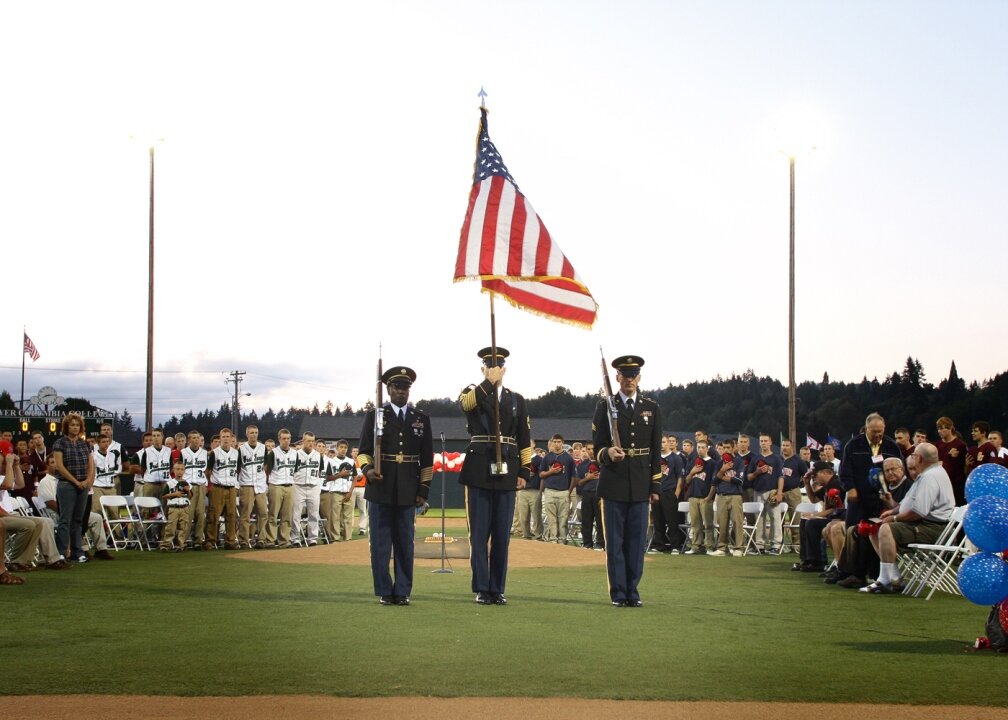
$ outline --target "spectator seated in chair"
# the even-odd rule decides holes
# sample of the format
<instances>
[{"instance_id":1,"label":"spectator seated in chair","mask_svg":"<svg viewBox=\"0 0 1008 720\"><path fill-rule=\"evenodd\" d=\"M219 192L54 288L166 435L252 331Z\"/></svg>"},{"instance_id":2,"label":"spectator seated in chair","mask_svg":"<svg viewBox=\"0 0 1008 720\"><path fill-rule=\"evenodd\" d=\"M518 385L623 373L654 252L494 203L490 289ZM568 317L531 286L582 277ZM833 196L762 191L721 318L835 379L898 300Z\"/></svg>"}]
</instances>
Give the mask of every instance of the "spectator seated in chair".
<instances>
[{"instance_id":1,"label":"spectator seated in chair","mask_svg":"<svg viewBox=\"0 0 1008 720\"><path fill-rule=\"evenodd\" d=\"M945 528L955 507L955 498L950 478L940 462L937 448L929 443L923 443L916 446L914 453L920 473L898 507L886 510L880 515L878 530L869 536L880 560L880 574L876 581L860 589L859 591L874 594L902 592L902 585L896 561L898 552L905 551L911 543L933 544Z\"/></svg>"}]
</instances>

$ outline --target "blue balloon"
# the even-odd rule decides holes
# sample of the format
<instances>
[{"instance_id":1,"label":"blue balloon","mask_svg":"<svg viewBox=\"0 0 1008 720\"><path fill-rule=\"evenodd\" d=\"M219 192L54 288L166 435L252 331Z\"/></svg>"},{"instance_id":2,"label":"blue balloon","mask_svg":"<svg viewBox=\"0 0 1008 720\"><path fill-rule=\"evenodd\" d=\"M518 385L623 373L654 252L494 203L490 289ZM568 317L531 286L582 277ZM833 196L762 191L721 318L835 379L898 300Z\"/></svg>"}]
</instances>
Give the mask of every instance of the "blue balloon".
<instances>
[{"instance_id":1,"label":"blue balloon","mask_svg":"<svg viewBox=\"0 0 1008 720\"><path fill-rule=\"evenodd\" d=\"M1008 500L993 496L988 494L971 501L965 514L963 526L967 536L981 550L994 553L1008 549Z\"/></svg>"},{"instance_id":2,"label":"blue balloon","mask_svg":"<svg viewBox=\"0 0 1008 720\"><path fill-rule=\"evenodd\" d=\"M964 596L973 603L980 605L995 605L1008 597L1008 564L998 555L990 553L978 553L964 560L958 569L958 576L959 586Z\"/></svg>"},{"instance_id":3,"label":"blue balloon","mask_svg":"<svg viewBox=\"0 0 1008 720\"><path fill-rule=\"evenodd\" d=\"M1008 468L997 464L988 463L979 466L971 472L965 486L965 495L968 502L990 494L1003 499L1008 499Z\"/></svg>"}]
</instances>

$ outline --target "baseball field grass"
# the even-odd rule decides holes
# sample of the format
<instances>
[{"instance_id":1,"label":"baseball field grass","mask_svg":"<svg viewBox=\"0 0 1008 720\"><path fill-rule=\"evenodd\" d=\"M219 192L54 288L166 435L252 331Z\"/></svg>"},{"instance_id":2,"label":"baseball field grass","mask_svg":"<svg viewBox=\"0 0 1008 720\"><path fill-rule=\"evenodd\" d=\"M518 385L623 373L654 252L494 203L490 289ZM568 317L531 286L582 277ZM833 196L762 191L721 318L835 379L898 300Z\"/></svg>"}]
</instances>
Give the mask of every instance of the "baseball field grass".
<instances>
[{"instance_id":1,"label":"baseball field grass","mask_svg":"<svg viewBox=\"0 0 1008 720\"><path fill-rule=\"evenodd\" d=\"M369 568L340 559L359 540L326 548L318 565L242 561L225 552L173 554L122 552L115 562L94 563L68 571L30 573L24 586L0 589L3 615L1 694L61 694L216 695L299 694L350 696L539 696L625 699L801 701L1008 705L1008 668L1004 658L965 650L982 629L987 610L959 598L940 595L929 601L892 596L870 596L826 586L815 576L788 570L795 556L730 558L648 556L642 590L644 609L616 609L608 603L604 566L512 568L508 578L508 607L485 607L474 604L467 560L453 560L454 574L432 574L429 567L417 567L411 607L382 607L374 599ZM563 547L570 554L590 551Z\"/></svg>"}]
</instances>

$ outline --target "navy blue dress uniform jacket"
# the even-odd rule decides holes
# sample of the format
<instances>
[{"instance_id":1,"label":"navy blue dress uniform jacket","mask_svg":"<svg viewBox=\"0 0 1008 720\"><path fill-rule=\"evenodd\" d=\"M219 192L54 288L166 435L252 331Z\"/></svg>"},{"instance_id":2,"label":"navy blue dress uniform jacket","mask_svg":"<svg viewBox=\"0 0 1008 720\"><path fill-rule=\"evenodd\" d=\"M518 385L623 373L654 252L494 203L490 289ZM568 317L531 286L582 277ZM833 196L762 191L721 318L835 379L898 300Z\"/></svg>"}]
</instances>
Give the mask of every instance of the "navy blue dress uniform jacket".
<instances>
[{"instance_id":1,"label":"navy blue dress uniform jacket","mask_svg":"<svg viewBox=\"0 0 1008 720\"><path fill-rule=\"evenodd\" d=\"M392 505L415 505L417 497L428 498L433 471L433 445L430 419L427 414L412 407L406 407L404 422L400 422L390 404L385 403L383 417L384 421L381 448L382 459L380 467L383 481L374 483L368 482L365 491L365 500ZM363 473L374 466L374 424L375 410L370 410L365 416L359 447L358 459ZM398 462L388 456L418 456L418 461Z\"/></svg>"},{"instance_id":2,"label":"navy blue dress uniform jacket","mask_svg":"<svg viewBox=\"0 0 1008 720\"><path fill-rule=\"evenodd\" d=\"M490 475L490 464L496 462L496 442L492 439L485 441L471 441L467 449L459 480L463 485L495 490L516 490L518 476L529 481L532 450L530 431L530 423L525 400L521 395L505 387L500 394L500 428L502 436L512 440L501 445L502 460L507 463L508 473L502 477ZM496 435L494 424L494 387L487 379L477 385L470 385L463 390L459 398L460 405L466 416L468 432L472 436L492 437Z\"/></svg>"},{"instance_id":3,"label":"navy blue dress uniform jacket","mask_svg":"<svg viewBox=\"0 0 1008 720\"><path fill-rule=\"evenodd\" d=\"M621 462L613 463L608 454L608 450L613 444L609 422L607 401L599 401L593 420L593 440L600 469L598 492L600 498L623 502L636 502L647 501L651 493L660 494L662 474L660 469L661 453L662 424L659 406L654 401L637 394L632 415L623 404L618 392L614 397L618 413L617 426L624 451L647 449L650 453L633 456L627 455Z\"/></svg>"}]
</instances>

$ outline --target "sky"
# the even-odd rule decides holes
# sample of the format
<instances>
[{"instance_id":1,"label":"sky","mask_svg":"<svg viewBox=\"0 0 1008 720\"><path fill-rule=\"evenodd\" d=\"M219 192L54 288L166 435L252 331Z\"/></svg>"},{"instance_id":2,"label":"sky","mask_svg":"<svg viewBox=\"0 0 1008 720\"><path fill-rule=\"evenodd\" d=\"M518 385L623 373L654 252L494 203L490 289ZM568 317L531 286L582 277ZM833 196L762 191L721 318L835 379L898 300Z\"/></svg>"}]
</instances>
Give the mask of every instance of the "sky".
<instances>
[{"instance_id":1,"label":"sky","mask_svg":"<svg viewBox=\"0 0 1008 720\"><path fill-rule=\"evenodd\" d=\"M379 344L387 366L406 363L419 374L412 398L452 397L480 377L476 351L490 343L489 303L475 282L451 282L472 177L480 87L488 92L489 132L511 173L600 305L597 323L587 332L497 304L497 341L512 352L505 384L533 397L561 385L580 395L601 388L599 354L642 354L644 389L745 372L787 380L789 182L787 152L796 153L796 379L884 377L915 356L932 382L943 380L953 359L962 378L980 381L1006 369L1004 334L995 331L1005 304L1003 251L1008 223L1008 4L1001 2L513 2L492 6L458 2L95 2L6 3L0 7L0 235L5 309L0 324L0 386L19 398L23 327L42 355L27 367L26 397L44 385L141 418L145 399L149 145L155 145L155 425L188 409L217 408L230 397L224 373L244 369L243 408L362 404L373 394Z\"/></svg>"}]
</instances>

